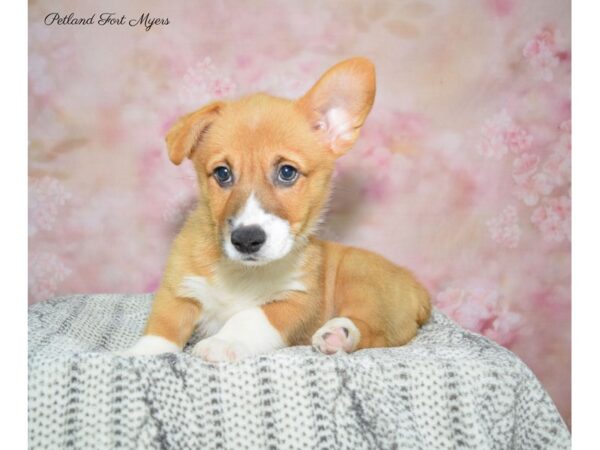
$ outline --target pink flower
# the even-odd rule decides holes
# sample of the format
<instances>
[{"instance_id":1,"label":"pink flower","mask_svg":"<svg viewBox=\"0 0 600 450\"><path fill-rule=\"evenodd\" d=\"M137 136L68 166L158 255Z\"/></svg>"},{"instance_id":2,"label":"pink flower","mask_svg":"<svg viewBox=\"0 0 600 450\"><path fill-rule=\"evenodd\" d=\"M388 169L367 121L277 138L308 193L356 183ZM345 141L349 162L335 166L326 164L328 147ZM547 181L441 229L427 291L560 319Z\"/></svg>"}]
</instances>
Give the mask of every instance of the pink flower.
<instances>
[{"instance_id":1,"label":"pink flower","mask_svg":"<svg viewBox=\"0 0 600 450\"><path fill-rule=\"evenodd\" d=\"M435 304L441 310L462 326L472 331L483 334L504 345L510 344L516 338L518 327L521 322L521 315L507 310L500 305L500 297L498 291L477 287L467 287L463 288L451 287L437 294Z\"/></svg>"},{"instance_id":2,"label":"pink flower","mask_svg":"<svg viewBox=\"0 0 600 450\"><path fill-rule=\"evenodd\" d=\"M510 311L502 311L493 321L490 327L485 330L483 334L486 336L502 345L507 346L513 343L517 336L517 330L522 321L521 315Z\"/></svg>"},{"instance_id":3,"label":"pink flower","mask_svg":"<svg viewBox=\"0 0 600 450\"><path fill-rule=\"evenodd\" d=\"M486 222L491 238L496 243L509 248L516 248L519 242L521 234L521 230L518 221L517 211L515 207L511 205L509 205L497 216L491 219Z\"/></svg>"},{"instance_id":4,"label":"pink flower","mask_svg":"<svg viewBox=\"0 0 600 450\"><path fill-rule=\"evenodd\" d=\"M537 169L540 160L539 156L529 153L524 153L513 160L513 178L517 184L520 184L530 177Z\"/></svg>"},{"instance_id":5,"label":"pink flower","mask_svg":"<svg viewBox=\"0 0 600 450\"><path fill-rule=\"evenodd\" d=\"M567 196L544 199L543 204L534 210L531 217L531 221L541 232L544 240L551 242L562 242L570 238L570 224L571 202Z\"/></svg>"},{"instance_id":6,"label":"pink flower","mask_svg":"<svg viewBox=\"0 0 600 450\"><path fill-rule=\"evenodd\" d=\"M523 49L523 55L528 61L531 67L535 69L538 77L545 81L551 81L553 78L553 69L558 66L560 60L559 55L560 52L557 45L556 33L554 27L546 27L540 31L529 41L525 45Z\"/></svg>"},{"instance_id":7,"label":"pink flower","mask_svg":"<svg viewBox=\"0 0 600 450\"><path fill-rule=\"evenodd\" d=\"M571 174L571 139L569 134L562 134L553 151L544 164L543 171L553 178L557 186L570 182Z\"/></svg>"},{"instance_id":8,"label":"pink flower","mask_svg":"<svg viewBox=\"0 0 600 450\"><path fill-rule=\"evenodd\" d=\"M494 291L489 291L479 288L448 288L437 295L436 300L436 306L440 308L460 324L466 328L473 331L481 332L487 322L495 316L494 312L497 307L498 299L498 294Z\"/></svg>"},{"instance_id":9,"label":"pink flower","mask_svg":"<svg viewBox=\"0 0 600 450\"><path fill-rule=\"evenodd\" d=\"M502 110L501 112L490 118L484 123L481 129L481 139L478 146L478 152L485 157L495 159L501 159L509 150L517 154L528 150L531 146L533 138L526 130L516 125L506 110Z\"/></svg>"},{"instance_id":10,"label":"pink flower","mask_svg":"<svg viewBox=\"0 0 600 450\"><path fill-rule=\"evenodd\" d=\"M508 147L505 138L505 133L512 125L512 121L506 110L502 110L500 113L488 119L483 125L481 129L481 141L478 147L479 153L485 157L489 158L498 159L502 158L508 151Z\"/></svg>"},{"instance_id":11,"label":"pink flower","mask_svg":"<svg viewBox=\"0 0 600 450\"><path fill-rule=\"evenodd\" d=\"M517 154L528 150L531 146L533 139L532 135L525 130L514 125L504 132L504 138L506 143L508 147L512 152Z\"/></svg>"},{"instance_id":12,"label":"pink flower","mask_svg":"<svg viewBox=\"0 0 600 450\"><path fill-rule=\"evenodd\" d=\"M553 210L557 214L560 219L565 219L570 218L571 208L571 199L566 196L561 196L561 197L549 199L547 203Z\"/></svg>"},{"instance_id":13,"label":"pink flower","mask_svg":"<svg viewBox=\"0 0 600 450\"><path fill-rule=\"evenodd\" d=\"M551 176L544 172L539 172L516 186L514 193L526 206L535 206L541 197L548 195L553 191L556 185Z\"/></svg>"},{"instance_id":14,"label":"pink flower","mask_svg":"<svg viewBox=\"0 0 600 450\"><path fill-rule=\"evenodd\" d=\"M31 298L35 301L45 300L55 295L63 281L71 274L71 269L67 267L57 255L50 253L36 253L30 258L29 265L29 289Z\"/></svg>"},{"instance_id":15,"label":"pink flower","mask_svg":"<svg viewBox=\"0 0 600 450\"><path fill-rule=\"evenodd\" d=\"M541 159L536 155L524 154L520 157L516 158L513 163L513 178L517 185L513 193L528 206L532 206L536 205L541 197L549 195L558 187L570 182L571 160L571 152L570 121L566 121L560 124L561 135L551 154L544 162L540 172L535 173Z\"/></svg>"},{"instance_id":16,"label":"pink flower","mask_svg":"<svg viewBox=\"0 0 600 450\"><path fill-rule=\"evenodd\" d=\"M570 175L571 165L570 158L566 156L559 153L554 153L547 159L542 170L550 177L555 181L555 184L559 186L564 184L570 179Z\"/></svg>"},{"instance_id":17,"label":"pink flower","mask_svg":"<svg viewBox=\"0 0 600 450\"><path fill-rule=\"evenodd\" d=\"M541 196L545 196L550 194L554 189L556 185L555 181L545 172L541 172L536 174L531 178L535 191Z\"/></svg>"},{"instance_id":18,"label":"pink flower","mask_svg":"<svg viewBox=\"0 0 600 450\"><path fill-rule=\"evenodd\" d=\"M453 317L456 321L466 328L473 331L482 332L493 313L492 309L488 305L479 303L478 301L471 298L468 298L461 306L455 310Z\"/></svg>"},{"instance_id":19,"label":"pink flower","mask_svg":"<svg viewBox=\"0 0 600 450\"><path fill-rule=\"evenodd\" d=\"M570 135L572 127L570 119L564 121L560 124L559 129L563 132Z\"/></svg>"},{"instance_id":20,"label":"pink flower","mask_svg":"<svg viewBox=\"0 0 600 450\"><path fill-rule=\"evenodd\" d=\"M540 196L533 179L533 177L528 178L514 188L513 192L516 197L522 201L525 205L529 206L533 206L537 204Z\"/></svg>"},{"instance_id":21,"label":"pink flower","mask_svg":"<svg viewBox=\"0 0 600 450\"><path fill-rule=\"evenodd\" d=\"M29 234L34 235L41 230L49 231L53 229L63 206L71 199L72 194L66 190L63 184L58 180L48 175L38 179L34 179L30 184L29 189Z\"/></svg>"}]
</instances>

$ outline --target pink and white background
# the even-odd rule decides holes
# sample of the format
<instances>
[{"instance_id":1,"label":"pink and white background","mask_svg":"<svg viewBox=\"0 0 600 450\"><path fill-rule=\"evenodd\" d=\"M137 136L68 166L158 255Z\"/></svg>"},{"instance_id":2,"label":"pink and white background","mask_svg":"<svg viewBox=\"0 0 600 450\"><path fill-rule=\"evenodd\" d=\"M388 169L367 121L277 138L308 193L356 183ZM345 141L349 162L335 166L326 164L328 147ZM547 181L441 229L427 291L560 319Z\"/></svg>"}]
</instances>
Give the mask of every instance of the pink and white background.
<instances>
[{"instance_id":1,"label":"pink and white background","mask_svg":"<svg viewBox=\"0 0 600 450\"><path fill-rule=\"evenodd\" d=\"M333 205L322 233L326 237L377 251L414 271L430 288L436 305L464 327L486 335L517 353L543 382L568 424L570 420L571 278L570 274L571 158L570 87L570 2L558 0L486 0L192 1L137 1L121 2L31 1L29 23L29 302L38 302L55 295L84 292L152 292L158 285L170 242L196 196L195 176L189 164L177 168L169 163L164 144L165 132L177 117L215 98L231 98L259 90L287 97L301 96L327 67L349 56L364 55L374 60L379 74L376 104L355 149L339 161ZM145 12L170 21L146 31L143 26L44 25L43 19L51 11L83 17L110 11L135 19Z\"/></svg>"}]
</instances>

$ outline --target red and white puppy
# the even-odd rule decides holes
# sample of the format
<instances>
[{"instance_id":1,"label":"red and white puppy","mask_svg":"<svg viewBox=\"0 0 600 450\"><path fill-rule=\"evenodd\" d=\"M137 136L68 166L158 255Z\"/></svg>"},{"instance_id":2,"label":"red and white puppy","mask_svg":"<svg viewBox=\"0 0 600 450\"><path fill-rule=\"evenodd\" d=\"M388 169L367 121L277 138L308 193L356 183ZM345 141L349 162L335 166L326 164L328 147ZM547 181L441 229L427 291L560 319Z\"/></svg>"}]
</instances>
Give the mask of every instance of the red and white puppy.
<instances>
[{"instance_id":1,"label":"red and white puppy","mask_svg":"<svg viewBox=\"0 0 600 450\"><path fill-rule=\"evenodd\" d=\"M228 102L214 102L181 118L168 133L166 139L170 160L178 165L187 157L194 163L200 189L198 208L189 216L173 245L161 285L156 294L144 336L125 354L152 354L181 351L197 325L206 337L194 346L192 353L208 361L231 361L288 346L311 344L324 353L349 352L365 348L403 345L415 336L419 325L427 321L430 314L429 294L410 273L374 253L318 239L313 234L329 197L334 161L352 147L373 104L375 92L375 73L373 64L365 58L352 58L330 68L303 97L295 101L259 94Z\"/></svg>"}]
</instances>

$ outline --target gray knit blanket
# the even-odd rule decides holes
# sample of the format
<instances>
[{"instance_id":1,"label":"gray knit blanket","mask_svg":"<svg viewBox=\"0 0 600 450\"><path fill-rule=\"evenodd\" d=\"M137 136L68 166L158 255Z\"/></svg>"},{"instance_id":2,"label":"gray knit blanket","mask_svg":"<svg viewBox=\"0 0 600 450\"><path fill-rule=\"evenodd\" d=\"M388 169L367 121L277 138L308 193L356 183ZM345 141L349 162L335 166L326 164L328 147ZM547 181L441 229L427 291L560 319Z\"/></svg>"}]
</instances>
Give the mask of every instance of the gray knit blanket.
<instances>
[{"instance_id":1,"label":"gray knit blanket","mask_svg":"<svg viewBox=\"0 0 600 450\"><path fill-rule=\"evenodd\" d=\"M136 357L115 356L112 351L127 348L140 337L151 302L151 295L80 295L49 300L32 306L29 311L29 447L55 449L69 448L180 449L494 449L570 449L570 436L556 408L534 375L514 354L484 337L465 331L438 311L412 342L400 348L362 350L350 355L325 356L308 347L289 348L236 363L209 364L187 353L199 338L195 336L183 353Z\"/></svg>"}]
</instances>

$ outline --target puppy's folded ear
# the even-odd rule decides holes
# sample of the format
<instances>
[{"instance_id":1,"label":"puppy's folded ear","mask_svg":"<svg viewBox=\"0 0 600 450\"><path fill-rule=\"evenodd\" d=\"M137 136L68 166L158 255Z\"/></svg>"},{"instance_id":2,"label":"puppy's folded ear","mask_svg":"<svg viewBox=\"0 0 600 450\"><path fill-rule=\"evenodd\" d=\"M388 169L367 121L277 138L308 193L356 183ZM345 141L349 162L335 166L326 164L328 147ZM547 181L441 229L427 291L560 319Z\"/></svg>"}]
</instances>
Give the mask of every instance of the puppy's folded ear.
<instances>
[{"instance_id":1,"label":"puppy's folded ear","mask_svg":"<svg viewBox=\"0 0 600 450\"><path fill-rule=\"evenodd\" d=\"M305 95L298 100L298 104L308 118L314 130L330 149L338 156L349 150L358 137L361 128L373 104L376 87L374 64L366 58L358 57L343 61L329 69Z\"/></svg>"},{"instance_id":2,"label":"puppy's folded ear","mask_svg":"<svg viewBox=\"0 0 600 450\"><path fill-rule=\"evenodd\" d=\"M200 143L203 136L224 106L224 102L215 102L209 104L198 110L181 117L171 128L167 133L166 140L169 158L174 164L178 165L187 157L191 157L194 151Z\"/></svg>"}]
</instances>

